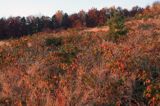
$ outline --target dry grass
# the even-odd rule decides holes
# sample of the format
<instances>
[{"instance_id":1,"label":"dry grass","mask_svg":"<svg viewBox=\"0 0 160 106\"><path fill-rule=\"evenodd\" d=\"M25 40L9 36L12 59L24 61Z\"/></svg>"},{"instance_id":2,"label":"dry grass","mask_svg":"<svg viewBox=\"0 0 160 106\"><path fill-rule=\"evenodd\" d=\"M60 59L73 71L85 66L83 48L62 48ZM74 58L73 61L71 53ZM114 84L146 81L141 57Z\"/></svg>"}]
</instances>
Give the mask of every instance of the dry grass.
<instances>
[{"instance_id":1,"label":"dry grass","mask_svg":"<svg viewBox=\"0 0 160 106\"><path fill-rule=\"evenodd\" d=\"M93 33L102 32L108 32L109 28L110 27L105 26L103 27L96 28L98 27L94 28L89 28L84 30L84 32L95 32Z\"/></svg>"}]
</instances>

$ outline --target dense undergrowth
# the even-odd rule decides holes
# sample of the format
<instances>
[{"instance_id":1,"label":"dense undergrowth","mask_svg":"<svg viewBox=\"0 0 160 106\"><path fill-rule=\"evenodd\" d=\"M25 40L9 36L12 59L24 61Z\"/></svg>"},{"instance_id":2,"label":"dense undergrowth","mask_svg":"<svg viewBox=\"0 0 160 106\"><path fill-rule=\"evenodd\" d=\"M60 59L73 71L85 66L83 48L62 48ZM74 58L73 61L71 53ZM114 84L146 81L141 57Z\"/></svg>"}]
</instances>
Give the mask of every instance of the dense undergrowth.
<instances>
[{"instance_id":1,"label":"dense undergrowth","mask_svg":"<svg viewBox=\"0 0 160 106\"><path fill-rule=\"evenodd\" d=\"M111 27L113 26L113 29L107 35L106 32L99 32L95 33L72 30L56 33L38 33L31 36L23 37L19 39L8 40L9 43L0 46L0 105L31 106L86 106L156 106L160 106L160 32L160 24L159 17L154 17L143 20L135 20L127 21L124 26L123 22L118 24L118 26L114 26L112 21ZM114 38L109 40L112 33ZM118 27L119 31L115 30L115 27Z\"/></svg>"}]
</instances>

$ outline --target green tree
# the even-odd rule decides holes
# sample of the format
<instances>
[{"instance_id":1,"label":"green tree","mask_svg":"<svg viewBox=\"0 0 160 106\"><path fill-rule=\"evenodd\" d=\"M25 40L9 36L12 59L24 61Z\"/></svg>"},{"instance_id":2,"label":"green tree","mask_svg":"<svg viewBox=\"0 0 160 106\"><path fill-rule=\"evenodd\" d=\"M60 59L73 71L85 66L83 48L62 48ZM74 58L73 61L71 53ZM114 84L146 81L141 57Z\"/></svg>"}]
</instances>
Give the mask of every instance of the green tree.
<instances>
[{"instance_id":1,"label":"green tree","mask_svg":"<svg viewBox=\"0 0 160 106\"><path fill-rule=\"evenodd\" d=\"M125 24L125 20L124 16L119 13L120 12L115 11L114 12L110 18L108 22L109 28L110 28L109 35L108 35L110 40L112 40L116 42L120 36L126 35L127 31L127 27L126 29L124 22Z\"/></svg>"}]
</instances>

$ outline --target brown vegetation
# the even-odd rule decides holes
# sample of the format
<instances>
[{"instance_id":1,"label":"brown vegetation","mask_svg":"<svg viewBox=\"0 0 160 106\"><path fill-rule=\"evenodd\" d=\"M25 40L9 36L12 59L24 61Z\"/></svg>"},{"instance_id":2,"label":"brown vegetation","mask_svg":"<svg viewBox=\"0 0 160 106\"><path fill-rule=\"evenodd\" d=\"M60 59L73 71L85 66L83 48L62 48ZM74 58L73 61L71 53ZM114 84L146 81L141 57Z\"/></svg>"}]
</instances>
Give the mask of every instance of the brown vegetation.
<instances>
[{"instance_id":1,"label":"brown vegetation","mask_svg":"<svg viewBox=\"0 0 160 106\"><path fill-rule=\"evenodd\" d=\"M157 12L151 17L146 17L147 14L129 19L125 24L123 23L117 28L119 20L116 21L112 31L107 32L99 31L84 31L76 29L70 29L55 33L49 33L45 32L37 33L32 36L25 36L18 39L7 40L1 43L0 50L0 106L74 106L160 106L160 18L158 12ZM114 43L114 40L109 40L110 34L114 36L119 36ZM120 32L126 27L127 31L123 37ZM111 28L114 25L110 24Z\"/></svg>"}]
</instances>

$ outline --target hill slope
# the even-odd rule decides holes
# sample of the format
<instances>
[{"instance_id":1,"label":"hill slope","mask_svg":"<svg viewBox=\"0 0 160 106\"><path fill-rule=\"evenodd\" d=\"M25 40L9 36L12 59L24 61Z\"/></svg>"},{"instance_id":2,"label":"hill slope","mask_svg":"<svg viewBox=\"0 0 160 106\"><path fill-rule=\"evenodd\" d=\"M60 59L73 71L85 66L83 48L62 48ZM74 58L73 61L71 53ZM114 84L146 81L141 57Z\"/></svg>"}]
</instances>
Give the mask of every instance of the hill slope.
<instances>
[{"instance_id":1,"label":"hill slope","mask_svg":"<svg viewBox=\"0 0 160 106\"><path fill-rule=\"evenodd\" d=\"M8 40L7 43L0 47L0 106L5 104L19 106L23 105L34 106L50 106L54 105L59 106L69 105L73 106L76 105L80 106L82 105L93 106L91 105L103 106L120 105L118 104L125 105L138 106L159 104L160 96L160 24L159 18L155 19L151 18L146 20L132 20L126 23L129 30L128 34L125 36L120 38L117 44L107 40L106 32L89 32L73 30L69 30L58 33L39 33L32 36L25 37L15 40Z\"/></svg>"}]
</instances>

